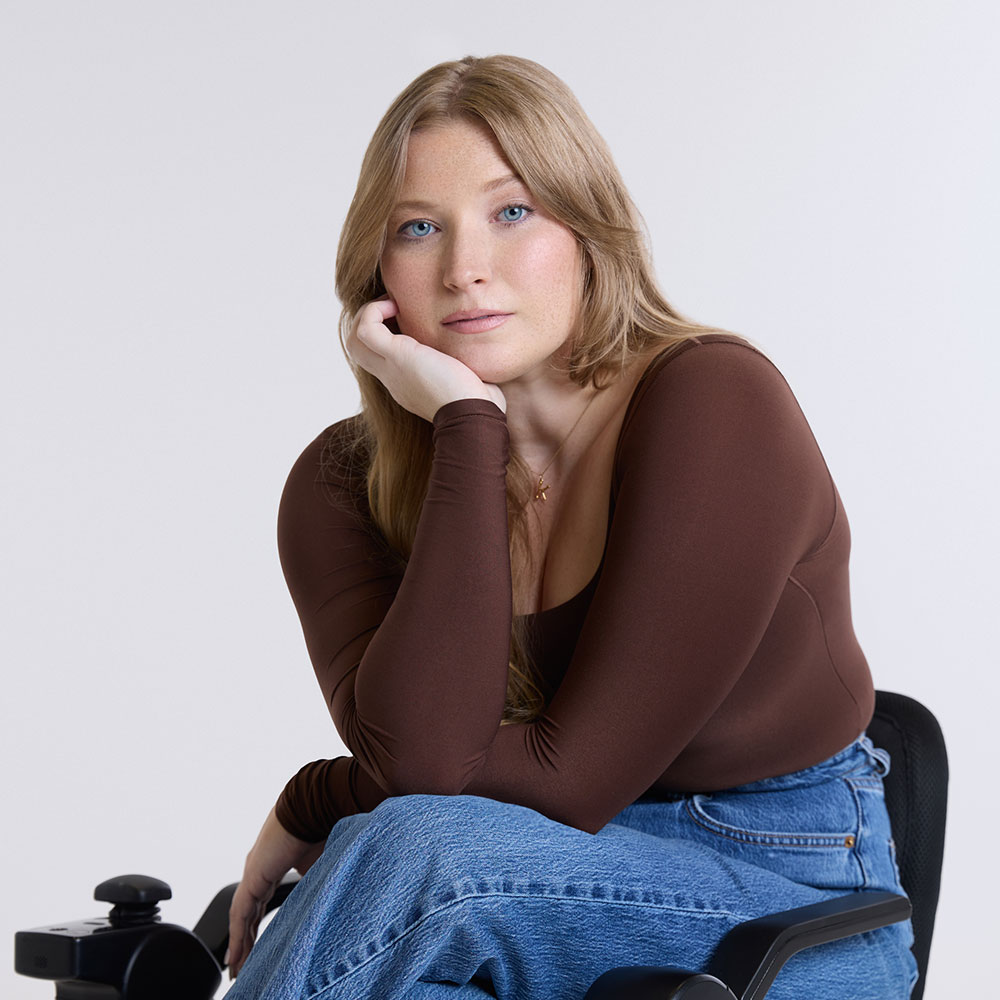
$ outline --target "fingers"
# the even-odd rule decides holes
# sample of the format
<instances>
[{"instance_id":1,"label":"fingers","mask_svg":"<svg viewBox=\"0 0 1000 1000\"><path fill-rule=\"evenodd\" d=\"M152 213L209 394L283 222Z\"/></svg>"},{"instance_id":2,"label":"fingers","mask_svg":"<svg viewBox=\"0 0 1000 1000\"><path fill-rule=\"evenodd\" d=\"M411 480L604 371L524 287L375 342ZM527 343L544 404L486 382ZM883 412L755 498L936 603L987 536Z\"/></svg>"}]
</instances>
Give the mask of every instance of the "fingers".
<instances>
[{"instance_id":1,"label":"fingers","mask_svg":"<svg viewBox=\"0 0 1000 1000\"><path fill-rule=\"evenodd\" d=\"M397 334L386 328L385 320L399 313L396 303L389 299L379 299L368 303L359 310L345 344L350 361L376 378L401 407L431 422L440 406L454 400L472 398L489 398L505 411L506 403L498 386L488 390L476 374L460 360L403 333Z\"/></svg>"},{"instance_id":2,"label":"fingers","mask_svg":"<svg viewBox=\"0 0 1000 1000\"><path fill-rule=\"evenodd\" d=\"M265 915L267 907L283 877L310 846L285 831L278 820L272 807L245 862L243 876L233 895L229 912L229 960L230 978L235 978L253 948L260 924Z\"/></svg>"},{"instance_id":3,"label":"fingers","mask_svg":"<svg viewBox=\"0 0 1000 1000\"><path fill-rule=\"evenodd\" d=\"M230 978L235 978L252 949L260 922L264 915L267 900L255 898L243 880L240 884L233 898L229 916L229 955L228 962Z\"/></svg>"},{"instance_id":4,"label":"fingers","mask_svg":"<svg viewBox=\"0 0 1000 1000\"><path fill-rule=\"evenodd\" d=\"M398 306L391 298L373 300L361 308L354 319L346 345L351 360L373 374L379 360L385 358L392 347L395 336L384 324L386 320L398 314Z\"/></svg>"},{"instance_id":5,"label":"fingers","mask_svg":"<svg viewBox=\"0 0 1000 1000\"><path fill-rule=\"evenodd\" d=\"M246 953L244 942L246 936L247 922L244 910L244 903L241 893L243 887L241 883L234 895L229 914L229 941L227 962L231 979L235 977Z\"/></svg>"},{"instance_id":6,"label":"fingers","mask_svg":"<svg viewBox=\"0 0 1000 1000\"><path fill-rule=\"evenodd\" d=\"M374 300L367 305L370 307L375 307L379 312L383 320L398 315L398 305L392 298L387 295Z\"/></svg>"},{"instance_id":7,"label":"fingers","mask_svg":"<svg viewBox=\"0 0 1000 1000\"><path fill-rule=\"evenodd\" d=\"M370 302L361 308L355 318L352 332L361 335L367 344L374 332L374 339L379 340L379 334L390 337L395 335L384 325L386 320L398 314L398 305L391 299L378 299Z\"/></svg>"},{"instance_id":8,"label":"fingers","mask_svg":"<svg viewBox=\"0 0 1000 1000\"><path fill-rule=\"evenodd\" d=\"M241 929L234 934L231 931L230 942L229 963L228 961L230 979L235 979L254 946L259 919L257 919L250 923L243 925Z\"/></svg>"}]
</instances>

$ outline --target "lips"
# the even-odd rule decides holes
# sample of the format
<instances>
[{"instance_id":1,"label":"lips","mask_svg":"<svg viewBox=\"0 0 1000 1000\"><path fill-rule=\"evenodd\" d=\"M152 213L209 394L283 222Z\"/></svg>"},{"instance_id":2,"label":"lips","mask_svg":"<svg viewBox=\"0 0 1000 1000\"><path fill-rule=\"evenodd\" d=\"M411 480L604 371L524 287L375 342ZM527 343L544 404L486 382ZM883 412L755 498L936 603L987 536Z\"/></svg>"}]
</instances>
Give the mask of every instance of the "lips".
<instances>
[{"instance_id":1,"label":"lips","mask_svg":"<svg viewBox=\"0 0 1000 1000\"><path fill-rule=\"evenodd\" d=\"M451 331L466 334L480 333L496 328L505 322L513 314L487 310L472 310L453 313L441 322Z\"/></svg>"},{"instance_id":2,"label":"lips","mask_svg":"<svg viewBox=\"0 0 1000 1000\"><path fill-rule=\"evenodd\" d=\"M455 322L469 320L473 320L493 316L506 316L511 314L498 309L475 309L455 312L446 317L441 321L443 325L448 325Z\"/></svg>"}]
</instances>

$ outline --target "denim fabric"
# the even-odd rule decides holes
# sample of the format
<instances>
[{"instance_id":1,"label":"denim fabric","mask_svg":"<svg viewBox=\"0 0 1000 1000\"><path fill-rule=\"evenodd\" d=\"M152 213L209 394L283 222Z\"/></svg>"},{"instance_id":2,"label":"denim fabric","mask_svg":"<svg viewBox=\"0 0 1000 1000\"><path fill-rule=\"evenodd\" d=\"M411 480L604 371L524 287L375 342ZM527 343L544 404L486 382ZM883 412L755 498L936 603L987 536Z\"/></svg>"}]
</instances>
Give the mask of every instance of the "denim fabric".
<instances>
[{"instance_id":1,"label":"denim fabric","mask_svg":"<svg viewBox=\"0 0 1000 1000\"><path fill-rule=\"evenodd\" d=\"M827 761L805 770L710 794L641 799L627 807L595 835L555 822L532 809L477 796L408 795L386 799L372 812L346 817L335 824L320 858L303 878L257 942L226 1000L484 1000L580 1000L600 973L621 965L667 965L702 971L721 937L738 922L859 889L901 890L882 789L889 756L863 736ZM917 976L908 921L800 952L785 965L767 994L771 999L906 1000Z\"/></svg>"}]
</instances>

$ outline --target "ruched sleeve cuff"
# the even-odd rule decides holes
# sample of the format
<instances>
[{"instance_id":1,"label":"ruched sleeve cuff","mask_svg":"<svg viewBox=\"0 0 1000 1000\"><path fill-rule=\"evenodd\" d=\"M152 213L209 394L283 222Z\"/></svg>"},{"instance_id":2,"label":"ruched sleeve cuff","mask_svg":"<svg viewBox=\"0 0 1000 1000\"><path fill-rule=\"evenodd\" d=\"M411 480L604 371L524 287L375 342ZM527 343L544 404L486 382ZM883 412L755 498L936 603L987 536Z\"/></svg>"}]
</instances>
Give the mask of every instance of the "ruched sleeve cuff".
<instances>
[{"instance_id":1,"label":"ruched sleeve cuff","mask_svg":"<svg viewBox=\"0 0 1000 1000\"><path fill-rule=\"evenodd\" d=\"M509 455L509 438L505 414L496 404L488 400L475 398L457 400L440 407L434 416L433 433L435 457L446 461L450 458L460 459L464 466L479 465L488 468L505 470Z\"/></svg>"},{"instance_id":2,"label":"ruched sleeve cuff","mask_svg":"<svg viewBox=\"0 0 1000 1000\"><path fill-rule=\"evenodd\" d=\"M346 816L371 811L388 796L376 783L352 755L331 759L317 760L303 766L286 785L275 805L275 814L282 827L293 836L311 843L324 841L338 820Z\"/></svg>"},{"instance_id":3,"label":"ruched sleeve cuff","mask_svg":"<svg viewBox=\"0 0 1000 1000\"><path fill-rule=\"evenodd\" d=\"M317 760L303 766L286 784L275 805L275 814L282 827L293 836L312 843L326 840L335 823L342 817L360 811L351 794L349 768L352 757L339 757L334 759Z\"/></svg>"}]
</instances>

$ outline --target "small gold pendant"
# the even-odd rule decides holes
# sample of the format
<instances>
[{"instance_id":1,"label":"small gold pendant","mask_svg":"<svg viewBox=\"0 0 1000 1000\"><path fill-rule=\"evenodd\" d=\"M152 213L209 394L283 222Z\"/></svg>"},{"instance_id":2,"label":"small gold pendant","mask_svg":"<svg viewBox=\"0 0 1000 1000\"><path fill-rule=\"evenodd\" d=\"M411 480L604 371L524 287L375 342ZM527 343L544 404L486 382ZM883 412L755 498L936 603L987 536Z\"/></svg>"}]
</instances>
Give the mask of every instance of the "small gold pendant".
<instances>
[{"instance_id":1,"label":"small gold pendant","mask_svg":"<svg viewBox=\"0 0 1000 1000\"><path fill-rule=\"evenodd\" d=\"M534 497L535 500L547 501L546 490L551 487L547 484L543 484L543 478L539 475L538 483Z\"/></svg>"}]
</instances>

